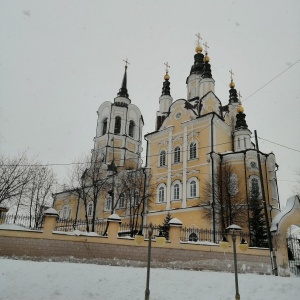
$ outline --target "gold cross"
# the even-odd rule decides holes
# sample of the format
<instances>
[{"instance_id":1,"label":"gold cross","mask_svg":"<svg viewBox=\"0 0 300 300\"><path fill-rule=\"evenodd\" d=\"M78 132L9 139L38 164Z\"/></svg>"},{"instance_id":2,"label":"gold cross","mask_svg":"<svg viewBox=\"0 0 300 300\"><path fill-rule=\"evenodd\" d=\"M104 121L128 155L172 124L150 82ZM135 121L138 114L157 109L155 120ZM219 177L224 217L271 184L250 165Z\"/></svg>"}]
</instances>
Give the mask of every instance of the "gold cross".
<instances>
[{"instance_id":1,"label":"gold cross","mask_svg":"<svg viewBox=\"0 0 300 300\"><path fill-rule=\"evenodd\" d=\"M232 69L230 70L229 71L231 75L231 81L233 81L233 77L234 73L233 73Z\"/></svg>"},{"instance_id":2,"label":"gold cross","mask_svg":"<svg viewBox=\"0 0 300 300\"><path fill-rule=\"evenodd\" d=\"M210 47L206 44L208 43L206 42L203 44L205 48L205 52L207 53L207 49Z\"/></svg>"},{"instance_id":3,"label":"gold cross","mask_svg":"<svg viewBox=\"0 0 300 300\"><path fill-rule=\"evenodd\" d=\"M122 60L126 63L125 64L126 69L128 66L129 65L131 64L129 63L128 59L125 60Z\"/></svg>"},{"instance_id":4,"label":"gold cross","mask_svg":"<svg viewBox=\"0 0 300 300\"><path fill-rule=\"evenodd\" d=\"M200 40L202 40L200 33L194 35L198 38L197 45L200 45Z\"/></svg>"},{"instance_id":5,"label":"gold cross","mask_svg":"<svg viewBox=\"0 0 300 300\"><path fill-rule=\"evenodd\" d=\"M167 62L163 64L166 66L166 73L168 73L168 69L171 67L167 64L169 63Z\"/></svg>"}]
</instances>

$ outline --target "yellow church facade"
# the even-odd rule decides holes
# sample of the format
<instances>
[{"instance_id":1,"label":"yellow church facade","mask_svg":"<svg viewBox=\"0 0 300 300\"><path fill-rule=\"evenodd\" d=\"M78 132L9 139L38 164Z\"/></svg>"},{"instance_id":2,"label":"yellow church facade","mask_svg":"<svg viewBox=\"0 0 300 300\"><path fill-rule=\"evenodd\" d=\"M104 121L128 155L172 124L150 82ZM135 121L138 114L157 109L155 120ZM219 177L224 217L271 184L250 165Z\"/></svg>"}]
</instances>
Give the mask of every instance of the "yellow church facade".
<instances>
[{"instance_id":1,"label":"yellow church facade","mask_svg":"<svg viewBox=\"0 0 300 300\"><path fill-rule=\"evenodd\" d=\"M106 182L96 201L82 201L76 192L69 190L55 195L54 208L59 211L62 218L81 219L93 216L98 220L106 220L111 213L116 213L125 221L141 224L162 224L168 213L182 222L183 226L204 229L221 230L231 222L238 222L244 231L249 231L249 220L251 213L249 206L251 190L257 187L261 201L265 200L268 218L270 222L280 210L276 173L278 168L274 153L264 153L257 151L257 145L252 142L253 134L248 128L245 115L232 76L228 96L222 101L215 95L215 82L211 73L210 61L207 52L203 55L201 46L198 40L194 62L186 81L187 89L187 98L174 101L171 95L171 82L167 67L163 83L162 94L157 102L158 110L156 116L155 131L144 136L147 143L145 167L141 166L143 116L138 107L131 103L127 89L127 62L121 88L113 103L107 101L100 105L98 110L97 135L94 139L95 145L92 154L91 165L100 162L100 171L98 178Z\"/></svg>"}]
</instances>

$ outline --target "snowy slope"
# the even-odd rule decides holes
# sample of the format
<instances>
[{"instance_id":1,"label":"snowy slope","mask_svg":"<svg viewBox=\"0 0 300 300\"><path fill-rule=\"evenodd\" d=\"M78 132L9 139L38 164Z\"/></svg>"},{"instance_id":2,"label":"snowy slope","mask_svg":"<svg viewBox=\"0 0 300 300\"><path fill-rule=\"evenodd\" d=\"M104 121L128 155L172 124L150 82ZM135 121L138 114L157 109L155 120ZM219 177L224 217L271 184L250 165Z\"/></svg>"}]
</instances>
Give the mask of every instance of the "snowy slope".
<instances>
[{"instance_id":1,"label":"snowy slope","mask_svg":"<svg viewBox=\"0 0 300 300\"><path fill-rule=\"evenodd\" d=\"M74 300L91 299L106 300L139 300L144 299L144 293L146 278L146 268L121 267L84 264L48 262L37 262L16 260L0 258L1 277L0 282L0 299L19 300L55 299ZM194 299L233 300L235 295L234 280L234 273L224 273L197 271L156 269L151 269L150 289L151 293L151 300L177 300ZM246 300L278 300L285 299L294 300L299 299L300 278L287 278L249 274L240 274L239 281L241 299Z\"/></svg>"}]
</instances>

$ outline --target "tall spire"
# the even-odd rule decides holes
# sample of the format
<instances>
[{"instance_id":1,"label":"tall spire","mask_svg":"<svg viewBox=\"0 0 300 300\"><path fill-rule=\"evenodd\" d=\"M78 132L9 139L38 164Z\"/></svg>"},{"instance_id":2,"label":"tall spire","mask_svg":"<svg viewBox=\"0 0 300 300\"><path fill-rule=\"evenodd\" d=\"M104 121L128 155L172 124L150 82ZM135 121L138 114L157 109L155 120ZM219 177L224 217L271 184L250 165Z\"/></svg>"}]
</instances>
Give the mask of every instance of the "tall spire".
<instances>
[{"instance_id":1,"label":"tall spire","mask_svg":"<svg viewBox=\"0 0 300 300\"><path fill-rule=\"evenodd\" d=\"M196 34L197 38L198 38L197 45L195 49L196 53L194 56L194 64L191 68L190 75L193 74L198 74L203 72L204 62L203 64L204 56L202 53L202 48L200 42L201 38L202 40L200 33Z\"/></svg>"},{"instance_id":2,"label":"tall spire","mask_svg":"<svg viewBox=\"0 0 300 300\"><path fill-rule=\"evenodd\" d=\"M204 62L204 70L202 76L204 78L212 78L211 69L211 67L209 63L210 59L208 55L207 48L209 48L209 47L206 42L204 43L205 49L205 56L203 60Z\"/></svg>"},{"instance_id":3,"label":"tall spire","mask_svg":"<svg viewBox=\"0 0 300 300\"><path fill-rule=\"evenodd\" d=\"M162 90L162 94L161 96L167 95L170 96L170 81L169 83L170 76L168 74L169 71L168 71L170 67L167 62L166 64L165 62L166 68L166 73L164 77L165 81L164 81Z\"/></svg>"},{"instance_id":4,"label":"tall spire","mask_svg":"<svg viewBox=\"0 0 300 300\"><path fill-rule=\"evenodd\" d=\"M231 69L229 72L230 72L231 76L231 81L229 85L230 88L229 93L230 94L229 99L229 104L235 103L239 103L239 102L236 89L235 88L235 83L233 81L233 76L234 74Z\"/></svg>"},{"instance_id":5,"label":"tall spire","mask_svg":"<svg viewBox=\"0 0 300 300\"><path fill-rule=\"evenodd\" d=\"M129 66L127 66L129 63L127 58L126 60L122 60L125 62L125 70L124 74L121 88L119 90L119 94L118 92L117 96L122 97L128 98L129 96L127 89L127 67Z\"/></svg>"}]
</instances>

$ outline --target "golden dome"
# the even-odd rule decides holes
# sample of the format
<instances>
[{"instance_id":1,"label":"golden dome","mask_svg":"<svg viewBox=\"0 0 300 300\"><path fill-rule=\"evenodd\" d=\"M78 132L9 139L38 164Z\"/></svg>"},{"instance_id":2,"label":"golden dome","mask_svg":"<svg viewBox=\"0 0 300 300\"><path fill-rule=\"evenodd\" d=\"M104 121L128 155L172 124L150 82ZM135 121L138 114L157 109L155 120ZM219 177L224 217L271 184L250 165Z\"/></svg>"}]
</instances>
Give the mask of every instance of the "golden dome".
<instances>
[{"instance_id":1,"label":"golden dome","mask_svg":"<svg viewBox=\"0 0 300 300\"><path fill-rule=\"evenodd\" d=\"M170 78L170 77L167 72L164 76L165 81L166 80L169 80Z\"/></svg>"},{"instance_id":2,"label":"golden dome","mask_svg":"<svg viewBox=\"0 0 300 300\"><path fill-rule=\"evenodd\" d=\"M203 60L205 62L209 62L210 60L209 56L206 54Z\"/></svg>"},{"instance_id":3,"label":"golden dome","mask_svg":"<svg viewBox=\"0 0 300 300\"><path fill-rule=\"evenodd\" d=\"M202 48L199 44L195 49L196 53L201 53L202 52Z\"/></svg>"},{"instance_id":4,"label":"golden dome","mask_svg":"<svg viewBox=\"0 0 300 300\"><path fill-rule=\"evenodd\" d=\"M235 87L235 83L233 81L232 79L229 85L230 88L234 88Z\"/></svg>"},{"instance_id":5,"label":"golden dome","mask_svg":"<svg viewBox=\"0 0 300 300\"><path fill-rule=\"evenodd\" d=\"M239 113L243 113L244 111L244 109L242 105L240 103L237 109L238 114Z\"/></svg>"}]
</instances>

